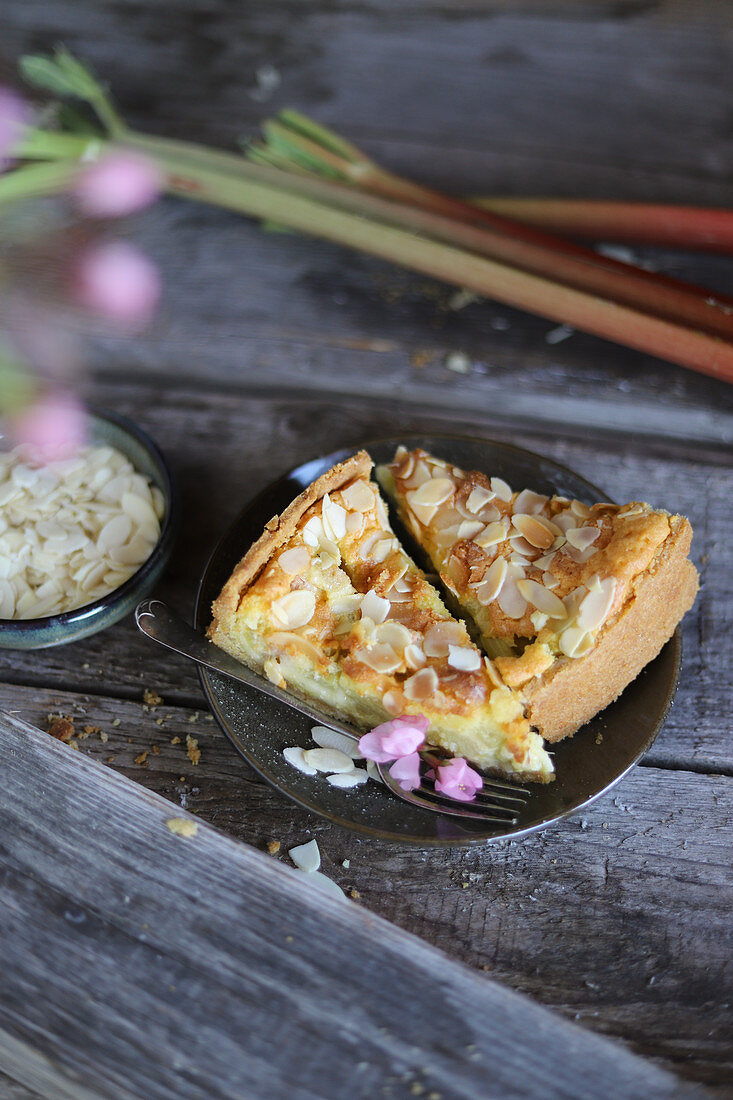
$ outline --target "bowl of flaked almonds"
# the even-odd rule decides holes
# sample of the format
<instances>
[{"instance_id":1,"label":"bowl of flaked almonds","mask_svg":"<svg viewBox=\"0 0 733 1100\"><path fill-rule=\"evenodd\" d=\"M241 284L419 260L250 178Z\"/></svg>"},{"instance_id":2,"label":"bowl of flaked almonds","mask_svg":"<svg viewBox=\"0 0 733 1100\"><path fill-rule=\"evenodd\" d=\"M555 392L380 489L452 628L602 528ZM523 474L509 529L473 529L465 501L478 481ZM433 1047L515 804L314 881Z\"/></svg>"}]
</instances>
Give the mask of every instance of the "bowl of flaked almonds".
<instances>
[{"instance_id":1,"label":"bowl of flaked almonds","mask_svg":"<svg viewBox=\"0 0 733 1100\"><path fill-rule=\"evenodd\" d=\"M172 551L177 510L173 481L165 459L149 436L119 414L94 410L90 411L87 444L62 460L43 463L22 447L0 451L0 647L21 649L44 648L78 640L115 623L133 610L139 600L149 593L165 568Z\"/></svg>"}]
</instances>

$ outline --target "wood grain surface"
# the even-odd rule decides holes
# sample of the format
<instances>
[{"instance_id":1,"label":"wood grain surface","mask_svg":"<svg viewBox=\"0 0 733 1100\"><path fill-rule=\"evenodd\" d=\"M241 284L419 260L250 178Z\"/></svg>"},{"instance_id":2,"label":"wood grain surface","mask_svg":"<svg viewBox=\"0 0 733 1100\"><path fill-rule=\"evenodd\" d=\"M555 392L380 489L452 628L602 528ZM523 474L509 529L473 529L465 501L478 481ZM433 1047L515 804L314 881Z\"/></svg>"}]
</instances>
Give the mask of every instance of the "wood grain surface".
<instances>
[{"instance_id":1,"label":"wood grain surface","mask_svg":"<svg viewBox=\"0 0 733 1100\"><path fill-rule=\"evenodd\" d=\"M305 874L290 870L200 824L195 837L176 837L166 828L171 804L69 753L16 720L0 721L0 749L10 783L25 790L8 813L0 843L5 879L14 886L14 905L3 918L6 953L0 983L0 1058L17 1059L24 1043L36 1053L36 1079L46 1093L62 1097L188 1097L209 1100L249 1096L339 1099L354 1090L365 1096L506 1096L619 1100L640 1092L653 1099L681 1094L673 1076L565 1021L505 988L476 975L345 899L334 898ZM36 966L27 967L29 938L34 943ZM38 788L21 782L30 770ZM36 791L44 793L41 813Z\"/></svg>"},{"instance_id":2,"label":"wood grain surface","mask_svg":"<svg viewBox=\"0 0 733 1100\"><path fill-rule=\"evenodd\" d=\"M0 707L45 730L49 713L71 714L78 734L72 747L33 738L4 770L0 802L0 911L13 923L13 970L0 969L16 1000L0 1003L0 1097L211 1095L238 1082L208 1077L211 1051L235 1065L245 1026L234 1036L223 1014L238 1022L251 990L242 960L281 965L214 924L212 897L233 897L224 865L274 881L273 937L295 904L309 928L320 908L312 897L290 897L287 848L315 836L327 874L355 896L346 916L324 901L320 919L396 946L418 935L438 968L456 965L475 997L494 998L498 982L581 1027L579 1042L601 1035L698 1085L728 1096L733 1070L730 999L733 754L731 747L731 391L724 384L489 302L460 303L450 288L304 236L265 233L247 220L171 198L125 227L163 269L164 303L150 331L133 339L90 336L85 387L90 400L128 415L152 434L167 455L179 487L184 518L173 559L157 595L188 615L208 554L246 502L294 464L331 450L414 429L466 433L519 444L567 464L616 499L643 499L690 516L702 589L685 625L680 691L664 728L642 765L588 812L522 842L442 852L398 848L349 834L291 804L252 773L208 717L195 669L142 638L130 620L73 646L34 652L0 651ZM220 0L181 0L148 5L126 0L4 0L0 51L4 63L62 41L108 80L125 115L139 128L229 148L281 106L295 106L343 132L391 168L454 193L541 194L729 205L732 173L733 16L726 0L513 0L273 0L232 6ZM351 1075L348 1088L356 1096L410 1096L425 1035L396 1058L396 1040L368 1025L375 1079ZM306 1017L306 999L278 1022L266 1003L252 1015L264 1044L268 1020L278 1036L278 1088L303 1088L287 1039L298 1034L325 1051L325 1016ZM731 265L726 258L638 248L630 255L664 271L731 294ZM90 988L82 1010L69 958L110 982L121 974L130 1011L130 1025ZM446 1075L450 1057L443 1039L429 1046L441 1065L440 1097L487 1095L485 1079L464 1055L456 1082ZM205 823L192 848L160 830L160 798ZM154 855L164 850L171 916L143 917ZM159 1037L182 1063L178 1092L162 1052L144 1092L137 1076ZM114 1023L113 1053L89 1045L85 1018ZM516 1073L507 1095L549 1096L543 1083ZM317 985L300 937L286 964ZM76 861L78 838L88 839L104 879ZM57 836L56 824L73 813L86 823L83 833ZM272 65L281 83L266 97L256 72ZM75 876L60 886L50 854L64 855ZM168 967L181 998L151 988ZM186 735L196 737L202 756L195 766L185 753ZM176 912L183 924L175 948L164 940ZM32 996L47 979L55 990L46 1008ZM165 700L153 709L142 702L144 689L155 689ZM268 892L253 885L252 913L259 913ZM50 949L45 971L37 963L41 933ZM356 997L339 1026L354 1027ZM119 900L130 885L134 918ZM654 1095L654 1084L616 1095ZM212 1012L200 1017L198 999L207 994Z\"/></svg>"}]
</instances>

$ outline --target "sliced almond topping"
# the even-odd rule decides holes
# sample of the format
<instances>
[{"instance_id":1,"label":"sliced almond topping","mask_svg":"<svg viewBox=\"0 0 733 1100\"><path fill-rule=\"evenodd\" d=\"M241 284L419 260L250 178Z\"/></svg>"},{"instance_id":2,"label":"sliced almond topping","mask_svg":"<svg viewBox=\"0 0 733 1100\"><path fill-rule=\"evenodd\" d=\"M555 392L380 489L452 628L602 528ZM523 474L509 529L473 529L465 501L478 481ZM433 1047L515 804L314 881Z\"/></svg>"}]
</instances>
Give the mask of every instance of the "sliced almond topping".
<instances>
[{"instance_id":1,"label":"sliced almond topping","mask_svg":"<svg viewBox=\"0 0 733 1100\"><path fill-rule=\"evenodd\" d=\"M616 589L616 578L606 578L600 582L599 587L589 592L581 604L577 619L578 627L586 631L596 631L606 619L613 603Z\"/></svg>"},{"instance_id":2,"label":"sliced almond topping","mask_svg":"<svg viewBox=\"0 0 733 1100\"><path fill-rule=\"evenodd\" d=\"M568 619L574 619L578 613L579 607L587 592L586 586L579 586L564 597L564 602Z\"/></svg>"},{"instance_id":3,"label":"sliced almond topping","mask_svg":"<svg viewBox=\"0 0 733 1100\"><path fill-rule=\"evenodd\" d=\"M308 659L316 664L320 664L322 660L323 655L311 641L301 635L286 631L271 632L267 637L268 643L276 647L280 647L284 649L292 648L308 657Z\"/></svg>"},{"instance_id":4,"label":"sliced almond topping","mask_svg":"<svg viewBox=\"0 0 733 1100\"><path fill-rule=\"evenodd\" d=\"M364 596L361 603L361 612L362 618L368 618L377 624L383 623L386 619L389 613L391 605L390 601L380 596L374 589L370 589Z\"/></svg>"},{"instance_id":5,"label":"sliced almond topping","mask_svg":"<svg viewBox=\"0 0 733 1100\"><path fill-rule=\"evenodd\" d=\"M537 581L529 579L522 579L517 582L517 587L521 595L541 612L551 618L566 619L566 609L562 600Z\"/></svg>"},{"instance_id":6,"label":"sliced almond topping","mask_svg":"<svg viewBox=\"0 0 733 1100\"><path fill-rule=\"evenodd\" d=\"M318 547L319 543L324 537L324 531L322 522L320 516L312 516L304 526L302 532L303 541L309 546L313 548Z\"/></svg>"},{"instance_id":7,"label":"sliced almond topping","mask_svg":"<svg viewBox=\"0 0 733 1100\"><path fill-rule=\"evenodd\" d=\"M642 504L638 503L633 503L626 506L618 512L618 517L624 519L644 513L646 511L646 507Z\"/></svg>"},{"instance_id":8,"label":"sliced almond topping","mask_svg":"<svg viewBox=\"0 0 733 1100\"><path fill-rule=\"evenodd\" d=\"M538 550L521 535L510 538L509 544L513 552L520 555L524 558L532 560L536 558L538 554Z\"/></svg>"},{"instance_id":9,"label":"sliced almond topping","mask_svg":"<svg viewBox=\"0 0 733 1100\"><path fill-rule=\"evenodd\" d=\"M584 527L569 528L566 532L567 542L578 550L582 551L586 549L594 543L600 534L600 530L596 527L590 526L582 526Z\"/></svg>"},{"instance_id":10,"label":"sliced almond topping","mask_svg":"<svg viewBox=\"0 0 733 1100\"><path fill-rule=\"evenodd\" d=\"M562 548L562 552L566 554L574 562L581 565L588 561L597 551L593 545L588 546L583 550L579 550L568 543Z\"/></svg>"},{"instance_id":11,"label":"sliced almond topping","mask_svg":"<svg viewBox=\"0 0 733 1100\"><path fill-rule=\"evenodd\" d=\"M453 553L446 564L445 571L440 577L446 576L459 590L464 589L468 581L469 572L468 568L464 562Z\"/></svg>"},{"instance_id":12,"label":"sliced almond topping","mask_svg":"<svg viewBox=\"0 0 733 1100\"><path fill-rule=\"evenodd\" d=\"M448 656L450 644L457 646L465 644L466 638L465 628L457 622L449 620L442 620L432 625L424 635L423 644L424 653L428 657L442 658Z\"/></svg>"},{"instance_id":13,"label":"sliced almond topping","mask_svg":"<svg viewBox=\"0 0 733 1100\"><path fill-rule=\"evenodd\" d=\"M513 579L507 578L502 586L501 590L497 599L498 604L502 612L510 619L520 619L525 613L527 609L527 602L517 587L517 582Z\"/></svg>"},{"instance_id":14,"label":"sliced almond topping","mask_svg":"<svg viewBox=\"0 0 733 1100\"><path fill-rule=\"evenodd\" d=\"M382 703L386 711L390 714L394 716L400 715L403 709L402 701L400 693L396 691L387 691L382 699Z\"/></svg>"},{"instance_id":15,"label":"sliced almond topping","mask_svg":"<svg viewBox=\"0 0 733 1100\"><path fill-rule=\"evenodd\" d=\"M591 511L590 507L577 499L576 499L571 501L570 510L574 515L584 519L590 518Z\"/></svg>"},{"instance_id":16,"label":"sliced almond topping","mask_svg":"<svg viewBox=\"0 0 733 1100\"><path fill-rule=\"evenodd\" d=\"M332 568L340 564L341 558L339 547L336 543L324 537L319 543L317 554L318 559L323 569Z\"/></svg>"},{"instance_id":17,"label":"sliced almond topping","mask_svg":"<svg viewBox=\"0 0 733 1100\"><path fill-rule=\"evenodd\" d=\"M501 556L495 560L486 572L483 582L477 590L476 595L479 603L486 606L496 599L503 586L507 572L507 561Z\"/></svg>"},{"instance_id":18,"label":"sliced almond topping","mask_svg":"<svg viewBox=\"0 0 733 1100\"><path fill-rule=\"evenodd\" d=\"M519 493L514 503L514 512L531 515L535 515L541 512L549 499L546 495L542 495L527 489Z\"/></svg>"},{"instance_id":19,"label":"sliced almond topping","mask_svg":"<svg viewBox=\"0 0 733 1100\"><path fill-rule=\"evenodd\" d=\"M343 507L330 499L329 494L325 494L322 503L322 520L325 534L330 539L337 542L344 537L346 530L346 512Z\"/></svg>"},{"instance_id":20,"label":"sliced almond topping","mask_svg":"<svg viewBox=\"0 0 733 1100\"><path fill-rule=\"evenodd\" d=\"M577 527L577 518L569 509L554 516L554 523L564 534L568 529Z\"/></svg>"},{"instance_id":21,"label":"sliced almond topping","mask_svg":"<svg viewBox=\"0 0 733 1100\"><path fill-rule=\"evenodd\" d=\"M589 651L593 645L593 639L591 634L582 630L580 627L570 627L561 634L559 641L559 645L562 652L567 656L571 658L579 658Z\"/></svg>"},{"instance_id":22,"label":"sliced almond topping","mask_svg":"<svg viewBox=\"0 0 733 1100\"><path fill-rule=\"evenodd\" d=\"M513 492L507 482L500 478L496 477L491 477L490 482L491 488L497 498L505 502L510 502L513 496Z\"/></svg>"},{"instance_id":23,"label":"sliced almond topping","mask_svg":"<svg viewBox=\"0 0 733 1100\"><path fill-rule=\"evenodd\" d=\"M513 525L532 546L545 550L552 546L557 534L543 517L523 514L514 514L512 521Z\"/></svg>"},{"instance_id":24,"label":"sliced almond topping","mask_svg":"<svg viewBox=\"0 0 733 1100\"><path fill-rule=\"evenodd\" d=\"M470 518L462 516L458 507L454 509L451 505L447 505L439 510L435 516L433 527L437 533L447 528L458 526L463 518Z\"/></svg>"},{"instance_id":25,"label":"sliced almond topping","mask_svg":"<svg viewBox=\"0 0 733 1100\"><path fill-rule=\"evenodd\" d=\"M555 557L555 552L551 552L535 559L533 563L536 568L545 570L549 570Z\"/></svg>"},{"instance_id":26,"label":"sliced almond topping","mask_svg":"<svg viewBox=\"0 0 733 1100\"><path fill-rule=\"evenodd\" d=\"M426 656L421 646L415 643L410 643L405 647L403 656L409 670L415 670L420 668L426 664Z\"/></svg>"},{"instance_id":27,"label":"sliced almond topping","mask_svg":"<svg viewBox=\"0 0 733 1100\"><path fill-rule=\"evenodd\" d=\"M425 701L434 694L438 686L438 677L435 669L429 667L421 669L404 682L403 688L405 696L412 701L416 702Z\"/></svg>"},{"instance_id":28,"label":"sliced almond topping","mask_svg":"<svg viewBox=\"0 0 733 1100\"><path fill-rule=\"evenodd\" d=\"M376 636L379 643L388 644L398 653L402 653L411 641L411 635L409 630L403 625L399 623L390 621L386 621L378 625L376 631Z\"/></svg>"},{"instance_id":29,"label":"sliced almond topping","mask_svg":"<svg viewBox=\"0 0 733 1100\"><path fill-rule=\"evenodd\" d=\"M306 546L299 546L285 551L278 559L278 563L287 575L297 575L307 570L310 562L310 555Z\"/></svg>"},{"instance_id":30,"label":"sliced almond topping","mask_svg":"<svg viewBox=\"0 0 733 1100\"><path fill-rule=\"evenodd\" d=\"M432 479L431 471L424 461L420 459L415 461L409 477L404 478L405 489L417 489L428 481Z\"/></svg>"},{"instance_id":31,"label":"sliced almond topping","mask_svg":"<svg viewBox=\"0 0 733 1100\"><path fill-rule=\"evenodd\" d=\"M453 545L459 538L459 525L445 528L437 532L433 537L433 542L438 549L447 549Z\"/></svg>"},{"instance_id":32,"label":"sliced almond topping","mask_svg":"<svg viewBox=\"0 0 733 1100\"><path fill-rule=\"evenodd\" d=\"M371 559L378 563L382 563L397 546L393 537L389 536L381 539L376 542L370 554Z\"/></svg>"},{"instance_id":33,"label":"sliced almond topping","mask_svg":"<svg viewBox=\"0 0 733 1100\"><path fill-rule=\"evenodd\" d=\"M278 622L287 629L294 630L307 624L312 618L315 611L316 601L314 592L303 590L298 590L286 594L273 602L271 608L273 615Z\"/></svg>"},{"instance_id":34,"label":"sliced almond topping","mask_svg":"<svg viewBox=\"0 0 733 1100\"><path fill-rule=\"evenodd\" d=\"M506 520L489 523L473 540L477 545L483 548L487 548L505 540L508 532L508 525Z\"/></svg>"},{"instance_id":35,"label":"sliced almond topping","mask_svg":"<svg viewBox=\"0 0 733 1100\"><path fill-rule=\"evenodd\" d=\"M471 540L483 530L484 524L479 521L462 521L458 528L457 534L458 540Z\"/></svg>"},{"instance_id":36,"label":"sliced almond topping","mask_svg":"<svg viewBox=\"0 0 733 1100\"><path fill-rule=\"evenodd\" d=\"M358 513L363 513L372 509L375 502L374 492L366 481L360 479L353 482L341 490L341 496L347 508Z\"/></svg>"},{"instance_id":37,"label":"sliced almond topping","mask_svg":"<svg viewBox=\"0 0 733 1100\"><path fill-rule=\"evenodd\" d=\"M452 667L460 671L477 671L481 666L481 657L478 651L473 647L449 645L448 664Z\"/></svg>"},{"instance_id":38,"label":"sliced almond topping","mask_svg":"<svg viewBox=\"0 0 733 1100\"><path fill-rule=\"evenodd\" d=\"M437 505L424 505L414 500L415 492L408 492L406 495L406 502L412 513L423 526L428 526L437 510Z\"/></svg>"},{"instance_id":39,"label":"sliced almond topping","mask_svg":"<svg viewBox=\"0 0 733 1100\"><path fill-rule=\"evenodd\" d=\"M504 686L504 683L493 662L488 656L484 656L483 660L489 679L494 686L500 688Z\"/></svg>"},{"instance_id":40,"label":"sliced almond topping","mask_svg":"<svg viewBox=\"0 0 733 1100\"><path fill-rule=\"evenodd\" d=\"M438 506L450 498L455 493L455 486L451 479L443 477L436 477L421 486L410 495L411 505L414 509L415 504Z\"/></svg>"},{"instance_id":41,"label":"sliced almond topping","mask_svg":"<svg viewBox=\"0 0 733 1100\"><path fill-rule=\"evenodd\" d=\"M542 584L548 589L554 589L559 584L559 580L552 573L545 571L542 575Z\"/></svg>"},{"instance_id":42,"label":"sliced almond topping","mask_svg":"<svg viewBox=\"0 0 733 1100\"><path fill-rule=\"evenodd\" d=\"M365 520L364 515L358 512L351 512L347 515L346 522L346 529L347 533L353 536L357 536L363 528Z\"/></svg>"},{"instance_id":43,"label":"sliced almond topping","mask_svg":"<svg viewBox=\"0 0 733 1100\"><path fill-rule=\"evenodd\" d=\"M355 653L356 658L373 670L381 674L388 674L396 671L402 666L402 659L389 644L378 644L368 649L358 649Z\"/></svg>"},{"instance_id":44,"label":"sliced almond topping","mask_svg":"<svg viewBox=\"0 0 733 1100\"><path fill-rule=\"evenodd\" d=\"M393 473L396 478L403 479L409 478L414 468L415 462L415 458L413 454L407 450L404 446L400 446L397 450L391 467Z\"/></svg>"},{"instance_id":45,"label":"sliced almond topping","mask_svg":"<svg viewBox=\"0 0 733 1100\"><path fill-rule=\"evenodd\" d=\"M496 495L494 491L481 486L475 486L471 491L466 501L466 507L470 513L474 515L482 510Z\"/></svg>"}]
</instances>

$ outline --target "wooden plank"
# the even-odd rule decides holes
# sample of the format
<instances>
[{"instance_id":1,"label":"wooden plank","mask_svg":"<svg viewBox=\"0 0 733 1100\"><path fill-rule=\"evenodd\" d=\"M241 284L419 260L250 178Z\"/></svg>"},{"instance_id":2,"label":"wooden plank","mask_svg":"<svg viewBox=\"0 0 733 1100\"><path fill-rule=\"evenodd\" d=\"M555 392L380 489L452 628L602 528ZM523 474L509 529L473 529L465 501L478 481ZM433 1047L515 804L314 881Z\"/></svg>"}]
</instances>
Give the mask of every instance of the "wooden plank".
<instances>
[{"instance_id":1,"label":"wooden plank","mask_svg":"<svg viewBox=\"0 0 733 1100\"><path fill-rule=\"evenodd\" d=\"M78 740L78 751L66 750L70 768L87 757L109 767L262 851L274 840L281 844L279 858L288 864L287 849L313 837L319 842L325 872L347 891L355 891L362 906L414 933L451 955L599 1032L623 1039L636 1051L659 1060L697 1081L720 1082L732 1070L725 1007L730 991L728 915L733 899L729 854L732 837L733 779L642 765L612 793L581 814L526 840L470 850L418 851L366 839L333 826L289 802L254 775L206 716L165 704L151 711L139 703L15 688L14 711L45 729L48 709L70 713L80 734L86 724L99 725L108 738L103 744L96 733ZM195 736L202 756L195 767L186 756L186 735Z\"/></svg>"},{"instance_id":2,"label":"wooden plank","mask_svg":"<svg viewBox=\"0 0 733 1100\"><path fill-rule=\"evenodd\" d=\"M266 112L291 103L346 131L392 167L452 191L544 192L728 203L731 165L727 126L730 66L725 9L717 5L657 4L625 20L618 6L595 6L584 18L561 5L556 12L466 9L411 16L382 6L297 6L298 18L285 18L289 5L177 5L164 11L127 4L47 4L8 2L5 18L9 51L50 47L61 37L109 78L133 120L150 129L230 146ZM146 243L162 267L168 293L157 331L136 341L107 343L98 361L127 373L133 364L203 380L269 375L280 388L395 390L439 410L446 402L463 415L479 402L499 416L533 419L731 441L723 384L577 333L559 345L545 342L554 325L492 304L476 304L457 313L445 308L452 291L327 245L290 237L265 235L241 219L172 202L160 205L139 224ZM722 262L646 252L663 269L726 291L731 279ZM282 72L282 85L267 105L252 98L255 70L265 62ZM471 359L471 375L459 379L444 369L451 351L462 351ZM140 72L155 72L155 83L141 93Z\"/></svg>"},{"instance_id":3,"label":"wooden plank","mask_svg":"<svg viewBox=\"0 0 733 1100\"><path fill-rule=\"evenodd\" d=\"M186 615L192 608L197 584L210 551L236 514L253 495L290 466L339 446L358 446L363 440L413 430L457 431L455 421L422 416L400 407L365 406L357 399L326 404L299 400L272 400L241 392L237 395L169 385L164 392L140 381L126 386L100 383L90 394L99 402L127 414L151 432L168 456L182 491L184 522L170 571L157 593ZM619 499L650 498L656 505L689 515L695 531L692 555L702 572L703 588L684 626L684 661L680 690L666 726L652 753L655 764L733 771L733 757L726 713L719 703L730 691L733 665L733 640L726 626L726 601L731 585L726 552L733 539L730 499L732 488L729 470L711 465L725 456L680 445L673 450L612 437L578 438L538 432L523 426L509 432L480 411L458 428L532 448L572 467ZM176 656L155 650L128 621L104 633L104 646L95 637L66 647L35 652L0 651L0 678L7 683L66 688L129 699L140 699L144 688L154 686L172 702L199 708L203 703L194 671Z\"/></svg>"},{"instance_id":4,"label":"wooden plank","mask_svg":"<svg viewBox=\"0 0 733 1100\"><path fill-rule=\"evenodd\" d=\"M200 824L197 836L184 841L165 830L170 805L10 719L0 724L0 743L8 799L0 841L5 959L0 979L0 1044L26 1042L48 1060L49 1082L67 1089L70 1079L92 1094L215 1097L239 1095L304 1097L393 1096L425 1091L456 1097L479 1095L610 1097L680 1095L680 1085L671 1075L446 959L442 954L357 907L324 894L306 879ZM37 791L43 792L43 814L39 814Z\"/></svg>"}]
</instances>

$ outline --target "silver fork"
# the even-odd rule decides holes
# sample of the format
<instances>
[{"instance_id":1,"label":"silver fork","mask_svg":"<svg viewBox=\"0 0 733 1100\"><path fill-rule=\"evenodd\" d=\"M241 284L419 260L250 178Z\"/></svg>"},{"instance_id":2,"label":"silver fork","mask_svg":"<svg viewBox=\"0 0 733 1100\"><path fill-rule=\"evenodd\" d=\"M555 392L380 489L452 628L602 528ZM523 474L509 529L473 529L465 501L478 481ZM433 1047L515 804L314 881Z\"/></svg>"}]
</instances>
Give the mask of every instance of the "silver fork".
<instances>
[{"instance_id":1,"label":"silver fork","mask_svg":"<svg viewBox=\"0 0 733 1100\"><path fill-rule=\"evenodd\" d=\"M136 623L141 632L159 644L206 667L252 687L302 713L317 723L328 727L358 742L363 732L284 690L253 671L197 632L163 602L148 598L138 605L135 612ZM472 802L460 802L442 795L435 790L434 781L426 774L440 763L440 758L432 751L421 754L421 786L412 792L403 790L384 765L377 765L380 777L389 790L406 802L437 813L506 825L514 823L529 792L511 783L500 781L481 773L484 784Z\"/></svg>"}]
</instances>

